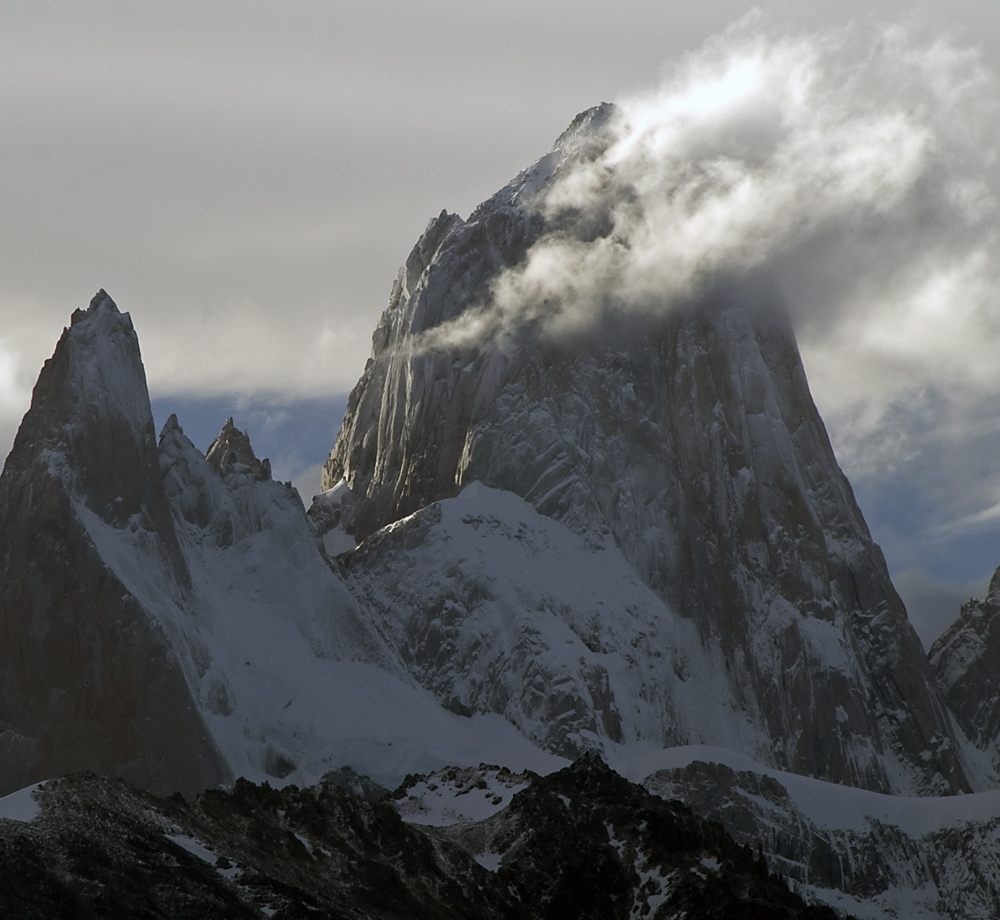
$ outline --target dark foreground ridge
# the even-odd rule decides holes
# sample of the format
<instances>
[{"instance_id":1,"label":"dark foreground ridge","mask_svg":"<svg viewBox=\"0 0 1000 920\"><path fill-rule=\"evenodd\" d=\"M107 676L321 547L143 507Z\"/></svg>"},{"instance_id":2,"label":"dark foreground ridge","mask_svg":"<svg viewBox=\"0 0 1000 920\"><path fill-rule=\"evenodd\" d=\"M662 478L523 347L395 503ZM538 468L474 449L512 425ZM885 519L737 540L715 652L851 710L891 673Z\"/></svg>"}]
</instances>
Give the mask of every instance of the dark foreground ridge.
<instances>
[{"instance_id":1,"label":"dark foreground ridge","mask_svg":"<svg viewBox=\"0 0 1000 920\"><path fill-rule=\"evenodd\" d=\"M405 824L390 797L372 803L328 781L303 790L290 785L281 791L239 780L230 792L210 791L191 803L178 796L163 800L121 782L83 773L47 782L34 794L40 810L31 821L0 820L0 915L6 920L164 917L179 918L448 918L552 918L769 918L834 918L830 909L807 906L747 848L736 845L718 825L699 819L680 803L664 801L621 778L596 758L585 758L546 778L535 777L505 808L485 820L437 828ZM477 861L486 852L495 860L492 871Z\"/></svg>"}]
</instances>

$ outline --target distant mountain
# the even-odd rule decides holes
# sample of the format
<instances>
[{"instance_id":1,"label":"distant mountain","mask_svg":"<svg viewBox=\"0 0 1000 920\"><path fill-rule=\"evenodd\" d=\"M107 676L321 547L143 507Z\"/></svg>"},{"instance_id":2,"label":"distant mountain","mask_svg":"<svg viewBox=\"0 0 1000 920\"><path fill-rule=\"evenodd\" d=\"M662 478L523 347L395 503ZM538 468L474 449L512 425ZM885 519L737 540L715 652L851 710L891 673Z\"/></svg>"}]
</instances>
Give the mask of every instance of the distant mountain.
<instances>
[{"instance_id":1,"label":"distant mountain","mask_svg":"<svg viewBox=\"0 0 1000 920\"><path fill-rule=\"evenodd\" d=\"M972 599L963 605L956 620L932 645L929 655L943 697L949 706L960 729L976 748L984 754L993 770L1000 771L1000 568L991 579L986 597L981 600Z\"/></svg>"}]
</instances>

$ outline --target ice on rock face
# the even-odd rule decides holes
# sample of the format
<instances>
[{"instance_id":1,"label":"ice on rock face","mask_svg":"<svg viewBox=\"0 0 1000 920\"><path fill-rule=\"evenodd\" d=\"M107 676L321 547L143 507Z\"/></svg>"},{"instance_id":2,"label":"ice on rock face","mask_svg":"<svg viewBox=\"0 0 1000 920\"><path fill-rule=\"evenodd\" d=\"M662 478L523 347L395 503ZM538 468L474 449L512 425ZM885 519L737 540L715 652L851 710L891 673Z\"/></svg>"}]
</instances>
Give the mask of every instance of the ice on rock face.
<instances>
[{"instance_id":1,"label":"ice on rock face","mask_svg":"<svg viewBox=\"0 0 1000 920\"><path fill-rule=\"evenodd\" d=\"M593 545L558 522L542 516L520 497L472 483L458 497L438 502L380 531L344 558L349 587L378 630L413 675L449 710L464 715L485 711L502 715L537 745L571 759L591 749L613 751L620 745L646 741L663 748L691 738L764 752L768 741L741 712L725 680L726 662L704 649L692 624L675 616L641 580L614 544ZM700 704L710 698L722 703L717 713L706 712Z\"/></svg>"},{"instance_id":2,"label":"ice on rock face","mask_svg":"<svg viewBox=\"0 0 1000 920\"><path fill-rule=\"evenodd\" d=\"M1000 771L1000 568L991 579L986 597L981 600L973 599L962 605L958 618L932 645L929 655L943 697L949 706L956 722L994 770Z\"/></svg>"},{"instance_id":3,"label":"ice on rock face","mask_svg":"<svg viewBox=\"0 0 1000 920\"><path fill-rule=\"evenodd\" d=\"M582 117L549 155L476 210L467 221L444 213L431 223L403 266L373 339L373 357L351 396L345 421L324 470L324 488L346 481L352 496L351 535L362 541L476 482L515 494L594 545L613 545L676 617L694 627L704 656L723 663L725 692L696 702L680 723L753 723L773 765L876 790L958 791L969 788L960 744L933 686L931 670L833 453L807 384L792 331L780 304L754 289L717 289L696 302L649 314L633 331L625 323L565 343L539 337L530 323L481 340L426 337L491 304L492 285L504 269L521 264L532 245L549 234L574 235L582 247L605 231L597 217L579 222L549 215L541 205L552 179L607 141L603 126L614 112ZM487 683L482 667L470 657L463 684ZM435 687L430 668L419 679Z\"/></svg>"}]
</instances>

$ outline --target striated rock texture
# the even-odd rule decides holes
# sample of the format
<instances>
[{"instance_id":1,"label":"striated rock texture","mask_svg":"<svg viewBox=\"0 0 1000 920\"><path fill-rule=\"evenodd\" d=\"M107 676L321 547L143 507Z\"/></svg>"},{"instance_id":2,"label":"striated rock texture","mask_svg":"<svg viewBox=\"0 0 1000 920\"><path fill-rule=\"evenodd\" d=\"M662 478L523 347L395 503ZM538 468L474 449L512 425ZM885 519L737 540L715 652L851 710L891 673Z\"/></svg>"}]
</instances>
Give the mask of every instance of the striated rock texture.
<instances>
[{"instance_id":1,"label":"striated rock texture","mask_svg":"<svg viewBox=\"0 0 1000 920\"><path fill-rule=\"evenodd\" d=\"M101 290L86 312L76 310L51 359L46 363L0 480L0 794L40 779L83 768L96 769L154 790L193 792L222 781L228 774L195 706L181 668L167 636L103 558L91 536L94 526L125 534L170 573L172 590L183 603L191 579L178 543L164 489L138 343L129 317Z\"/></svg>"},{"instance_id":2,"label":"striated rock texture","mask_svg":"<svg viewBox=\"0 0 1000 920\"><path fill-rule=\"evenodd\" d=\"M344 480L353 494L353 534L361 540L475 481L514 493L592 542L614 545L678 618L695 626L705 654L725 671L723 693L696 702L704 729L693 740L726 745L731 736L713 735L712 724L729 725L733 708L760 732L746 750L762 761L802 773L880 790L961 791L969 784L947 713L936 695L928 664L832 450L808 389L792 331L778 306L748 289L710 292L688 306L648 311L642 324L610 323L567 341L541 335L531 322L478 341L448 338L462 316L480 322L503 269L521 264L531 246L548 234L571 235L580 246L610 230L598 219L548 218L543 207L546 187L605 142L614 111L601 106L579 117L550 153L464 220L446 213L432 221L401 270L373 340L373 356L350 398L347 416L324 470L324 490ZM666 688L677 684L673 671L664 667L660 679Z\"/></svg>"},{"instance_id":3,"label":"striated rock texture","mask_svg":"<svg viewBox=\"0 0 1000 920\"><path fill-rule=\"evenodd\" d=\"M957 619L932 645L929 656L943 698L949 707L957 724L973 744L987 755L994 769L1000 769L1000 568L991 579L986 597L982 600L971 600L964 604Z\"/></svg>"}]
</instances>

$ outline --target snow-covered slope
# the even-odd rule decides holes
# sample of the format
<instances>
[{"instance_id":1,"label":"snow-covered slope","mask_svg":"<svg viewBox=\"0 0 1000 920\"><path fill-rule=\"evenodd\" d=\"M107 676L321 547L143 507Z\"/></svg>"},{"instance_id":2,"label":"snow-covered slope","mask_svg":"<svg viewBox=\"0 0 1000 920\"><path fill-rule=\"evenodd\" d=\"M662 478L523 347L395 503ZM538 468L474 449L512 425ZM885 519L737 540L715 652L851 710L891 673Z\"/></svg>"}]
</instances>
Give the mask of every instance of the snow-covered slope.
<instances>
[{"instance_id":1,"label":"snow-covered slope","mask_svg":"<svg viewBox=\"0 0 1000 920\"><path fill-rule=\"evenodd\" d=\"M314 782L327 771L348 765L391 786L410 772L493 760L546 773L563 762L543 752L497 715L466 719L443 710L429 692L417 686L361 612L315 535L295 489L270 479L268 464L255 458L247 437L229 421L205 457L193 446L172 416L156 445L136 336L129 320L102 291L86 313L79 310L45 369L0 483L0 754L0 793L61 773L85 769L122 777L152 790L195 792L236 776L282 782Z\"/></svg>"},{"instance_id":2,"label":"snow-covered slope","mask_svg":"<svg viewBox=\"0 0 1000 920\"><path fill-rule=\"evenodd\" d=\"M618 552L672 613L658 630L697 634L700 652L683 639L688 655L708 663L717 692L684 702L683 681L651 655L665 646L654 636L639 653L614 644L600 666L611 676L630 666L655 679L660 714L673 699L675 719L635 721L619 697L621 723L603 703L593 729L609 739L626 730L654 743L705 737L687 726L718 724L720 735L741 736L730 726L753 725L746 738L756 756L777 767L885 791L957 791L970 788L960 743L933 686L930 668L835 457L809 392L792 332L778 305L750 290L718 290L689 305L647 312L642 322L609 322L567 341L540 335L537 323L511 324L512 306L491 325L495 281L540 239L559 237L582 247L614 230L613 215L547 216L542 204L553 181L604 144L612 110L603 106L581 116L547 156L478 208L468 221L444 213L430 224L401 271L373 340L373 357L350 399L344 424L324 471L324 488L351 489L349 532L361 540L461 490L470 481L514 493L585 540ZM424 653L410 670L440 695L457 688L452 705L500 711L517 705L474 689L498 685L492 674L557 673L528 646L510 644L499 658L449 660L444 678ZM579 699L603 680L585 655L580 665L556 670ZM602 618L629 635L652 634L647 615L620 607ZM405 601L396 608L401 630L382 629L401 655L411 642ZM474 611L471 633L493 632Z\"/></svg>"},{"instance_id":3,"label":"snow-covered slope","mask_svg":"<svg viewBox=\"0 0 1000 920\"><path fill-rule=\"evenodd\" d=\"M738 842L761 849L771 868L789 879L797 893L858 917L873 920L989 920L1000 915L1000 790L948 797L912 797L890 796L772 770L730 751L690 746L614 763L621 773L667 799L680 798L700 816L722 823Z\"/></svg>"},{"instance_id":4,"label":"snow-covered slope","mask_svg":"<svg viewBox=\"0 0 1000 920\"><path fill-rule=\"evenodd\" d=\"M590 749L611 751L618 745L671 746L691 739L767 756L769 740L731 693L725 660L703 647L693 622L677 616L641 580L614 543L586 539L541 514L517 495L470 483L457 498L443 500L381 530L344 558L350 589L390 647L396 648L407 669L449 709L457 713L495 712L501 714L536 744L570 758ZM818 631L814 655L829 654Z\"/></svg>"}]
</instances>

